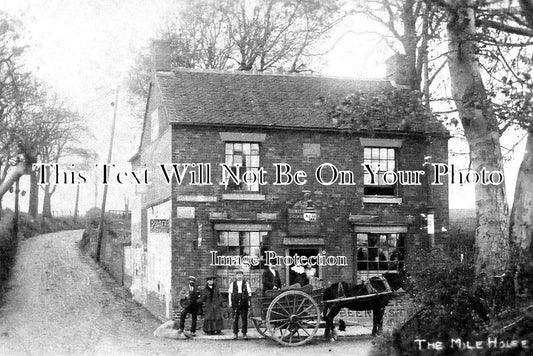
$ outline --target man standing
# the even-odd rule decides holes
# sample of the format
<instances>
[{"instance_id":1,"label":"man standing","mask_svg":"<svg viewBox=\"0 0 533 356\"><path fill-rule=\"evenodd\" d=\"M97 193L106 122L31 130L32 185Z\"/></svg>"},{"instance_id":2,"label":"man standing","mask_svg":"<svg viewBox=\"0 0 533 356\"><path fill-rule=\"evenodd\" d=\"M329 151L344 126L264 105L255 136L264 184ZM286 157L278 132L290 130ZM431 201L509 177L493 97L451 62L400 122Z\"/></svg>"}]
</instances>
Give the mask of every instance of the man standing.
<instances>
[{"instance_id":1,"label":"man standing","mask_svg":"<svg viewBox=\"0 0 533 356\"><path fill-rule=\"evenodd\" d=\"M196 279L193 275L188 278L189 282L188 285L181 290L179 295L180 303L183 309L182 310L180 318L179 333L183 333L185 325L185 321L187 314L191 314L192 321L191 324L191 336L196 336L195 334L198 314L200 305L199 300L201 296L198 288L195 283Z\"/></svg>"},{"instance_id":2,"label":"man standing","mask_svg":"<svg viewBox=\"0 0 533 356\"><path fill-rule=\"evenodd\" d=\"M242 330L243 338L247 341L247 320L249 303L252 292L250 285L244 278L242 271L236 271L236 279L230 285L228 291L229 307L231 307L233 311L234 317L233 329L234 335L233 339L238 339L239 323L239 316L242 320Z\"/></svg>"},{"instance_id":3,"label":"man standing","mask_svg":"<svg viewBox=\"0 0 533 356\"><path fill-rule=\"evenodd\" d=\"M264 271L262 277L263 291L263 295L266 291L271 290L276 290L281 289L281 282L278 271L276 269L276 264L274 263L270 263L268 269Z\"/></svg>"}]
</instances>

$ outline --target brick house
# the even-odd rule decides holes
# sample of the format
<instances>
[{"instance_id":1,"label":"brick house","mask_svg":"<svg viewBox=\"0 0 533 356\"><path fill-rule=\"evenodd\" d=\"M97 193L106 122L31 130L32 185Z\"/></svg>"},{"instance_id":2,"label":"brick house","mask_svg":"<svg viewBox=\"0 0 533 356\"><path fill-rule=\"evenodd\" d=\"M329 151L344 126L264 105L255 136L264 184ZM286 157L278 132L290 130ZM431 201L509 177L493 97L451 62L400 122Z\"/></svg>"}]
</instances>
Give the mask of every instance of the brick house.
<instances>
[{"instance_id":1,"label":"brick house","mask_svg":"<svg viewBox=\"0 0 533 356\"><path fill-rule=\"evenodd\" d=\"M439 122L430 119L410 125L409 129L402 129L401 120L381 123L372 135L364 130L348 133L329 118L319 98L340 98L357 91L376 93L391 85L390 81L345 79L312 76L203 71L171 69L168 43L156 41L153 46L153 75L146 106L142 138L138 152L131 160L134 168L148 167L153 173L152 184L144 188L139 186L132 206L132 294L162 320L171 316L176 294L189 275L197 276L201 284L208 275L216 274L222 287L227 287L237 267L212 266L212 254L257 256L262 259L267 249L281 256L346 256L347 266L316 266L315 279L324 285L339 281L357 281L385 271L399 269L418 246L442 243L444 227L448 228L448 188L446 184L431 186L423 178L420 185L383 185L381 180L370 186L362 163L376 163L391 170L422 170L425 157L430 156L432 162L448 162L448 133ZM159 163L178 163L211 163L212 184L196 185L165 181ZM220 163L244 167L245 171L258 171L262 166L268 171L266 184L238 184L230 180L220 185ZM319 184L313 173L323 163L329 163L339 169L353 172L355 185ZM307 171L307 184L273 185L275 163L289 163L292 169ZM259 266L241 267L254 288L261 286L262 262ZM291 265L280 268L283 284L293 284L297 277ZM434 234L428 234L428 215L434 219ZM326 180L331 178L331 165L324 170Z\"/></svg>"}]
</instances>

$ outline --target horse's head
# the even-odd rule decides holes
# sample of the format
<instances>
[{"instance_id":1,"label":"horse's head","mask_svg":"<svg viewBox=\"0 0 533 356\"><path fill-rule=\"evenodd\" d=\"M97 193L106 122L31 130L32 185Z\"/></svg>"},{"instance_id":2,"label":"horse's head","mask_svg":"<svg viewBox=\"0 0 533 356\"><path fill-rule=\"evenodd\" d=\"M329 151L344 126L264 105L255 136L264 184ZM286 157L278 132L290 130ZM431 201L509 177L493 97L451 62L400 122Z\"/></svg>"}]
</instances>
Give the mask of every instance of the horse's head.
<instances>
[{"instance_id":1,"label":"horse's head","mask_svg":"<svg viewBox=\"0 0 533 356\"><path fill-rule=\"evenodd\" d=\"M406 289L407 279L405 272L402 270L403 271L393 272L386 272L381 275L387 280L387 281L392 291L396 291L400 289L401 288Z\"/></svg>"}]
</instances>

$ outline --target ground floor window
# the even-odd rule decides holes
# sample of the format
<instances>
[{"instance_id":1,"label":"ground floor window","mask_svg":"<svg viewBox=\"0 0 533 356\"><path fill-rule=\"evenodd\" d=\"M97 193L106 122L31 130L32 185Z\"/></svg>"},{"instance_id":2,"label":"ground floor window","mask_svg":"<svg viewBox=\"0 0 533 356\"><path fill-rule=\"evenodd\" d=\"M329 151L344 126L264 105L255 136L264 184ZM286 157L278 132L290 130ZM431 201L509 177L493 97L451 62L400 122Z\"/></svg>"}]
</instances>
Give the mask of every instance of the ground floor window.
<instances>
[{"instance_id":1,"label":"ground floor window","mask_svg":"<svg viewBox=\"0 0 533 356\"><path fill-rule=\"evenodd\" d=\"M261 277L264 267L264 251L268 250L268 232L264 231L218 231L217 242L217 248L218 256L237 256L250 258L255 256L259 261L259 265L241 266L240 264L235 266L218 266L217 273L219 287L228 289L229 285L235 278L235 274L237 270L242 270L245 277L249 282L254 291L258 288L262 288L261 281Z\"/></svg>"},{"instance_id":2,"label":"ground floor window","mask_svg":"<svg viewBox=\"0 0 533 356\"><path fill-rule=\"evenodd\" d=\"M355 246L357 266L359 277L365 279L375 275L390 271L396 271L404 267L405 251L405 233L357 233L356 240L356 248Z\"/></svg>"}]
</instances>

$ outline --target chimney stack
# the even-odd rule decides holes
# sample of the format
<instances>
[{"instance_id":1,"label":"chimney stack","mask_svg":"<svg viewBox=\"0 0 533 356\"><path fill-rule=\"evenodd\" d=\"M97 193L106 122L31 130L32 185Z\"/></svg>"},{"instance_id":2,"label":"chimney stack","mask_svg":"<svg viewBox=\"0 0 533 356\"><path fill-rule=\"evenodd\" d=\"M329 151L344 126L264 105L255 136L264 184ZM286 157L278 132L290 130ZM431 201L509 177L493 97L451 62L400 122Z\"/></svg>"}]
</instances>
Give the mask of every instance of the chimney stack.
<instances>
[{"instance_id":1,"label":"chimney stack","mask_svg":"<svg viewBox=\"0 0 533 356\"><path fill-rule=\"evenodd\" d=\"M160 71L171 72L171 59L172 55L171 42L170 40L154 40L151 44L151 55L152 69L154 73Z\"/></svg>"},{"instance_id":2,"label":"chimney stack","mask_svg":"<svg viewBox=\"0 0 533 356\"><path fill-rule=\"evenodd\" d=\"M393 87L398 88L410 89L409 70L407 63L407 56L400 54L396 54L386 59L386 79L388 79Z\"/></svg>"}]
</instances>

